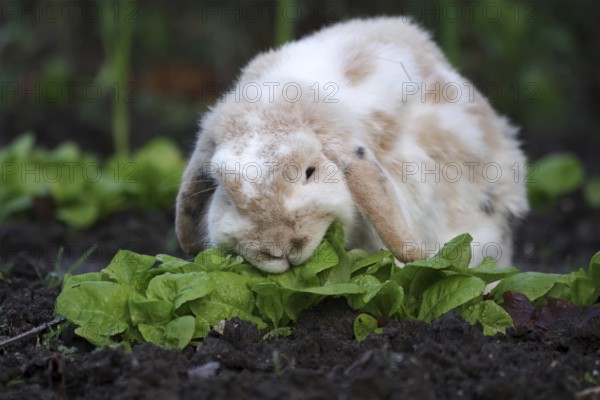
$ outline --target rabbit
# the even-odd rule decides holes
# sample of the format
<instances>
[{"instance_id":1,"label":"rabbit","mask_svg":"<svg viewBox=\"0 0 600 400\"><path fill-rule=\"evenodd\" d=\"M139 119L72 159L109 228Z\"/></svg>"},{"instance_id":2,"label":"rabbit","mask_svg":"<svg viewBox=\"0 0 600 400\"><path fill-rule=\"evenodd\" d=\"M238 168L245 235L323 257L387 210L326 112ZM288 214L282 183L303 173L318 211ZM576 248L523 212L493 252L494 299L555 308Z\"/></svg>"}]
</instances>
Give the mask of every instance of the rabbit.
<instances>
[{"instance_id":1,"label":"rabbit","mask_svg":"<svg viewBox=\"0 0 600 400\"><path fill-rule=\"evenodd\" d=\"M496 259L498 265L507 266L511 261L512 226L529 211L523 176L526 172L525 158L517 138L517 129L493 110L483 95L455 71L426 31L405 17L378 17L341 22L257 56L242 70L237 83L201 118L198 140L182 178L176 204L176 232L183 250L193 254L207 247L222 246L238 253L260 270L278 274L303 263L313 254L332 222L338 220L344 228L347 247L367 250L390 249L400 265L434 255L446 241L466 231L474 237L472 267L488 256Z\"/></svg>"}]
</instances>

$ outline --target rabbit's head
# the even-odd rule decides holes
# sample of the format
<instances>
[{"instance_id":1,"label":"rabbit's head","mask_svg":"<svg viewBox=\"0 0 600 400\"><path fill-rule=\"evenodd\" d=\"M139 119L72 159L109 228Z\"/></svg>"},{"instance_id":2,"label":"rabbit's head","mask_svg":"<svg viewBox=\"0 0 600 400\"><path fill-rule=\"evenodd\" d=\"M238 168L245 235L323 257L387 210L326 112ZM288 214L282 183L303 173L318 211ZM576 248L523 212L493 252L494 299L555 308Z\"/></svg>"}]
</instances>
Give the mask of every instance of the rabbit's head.
<instances>
[{"instance_id":1,"label":"rabbit's head","mask_svg":"<svg viewBox=\"0 0 600 400\"><path fill-rule=\"evenodd\" d=\"M324 153L323 145L313 130L287 112L228 116L226 121L215 116L215 110L203 122L201 138L184 176L177 206L177 233L183 248L190 253L206 247L223 246L240 254L259 269L269 272L282 272L307 260L318 246L330 224L337 219L348 229L352 226L355 214L355 206L342 172Z\"/></svg>"}]
</instances>

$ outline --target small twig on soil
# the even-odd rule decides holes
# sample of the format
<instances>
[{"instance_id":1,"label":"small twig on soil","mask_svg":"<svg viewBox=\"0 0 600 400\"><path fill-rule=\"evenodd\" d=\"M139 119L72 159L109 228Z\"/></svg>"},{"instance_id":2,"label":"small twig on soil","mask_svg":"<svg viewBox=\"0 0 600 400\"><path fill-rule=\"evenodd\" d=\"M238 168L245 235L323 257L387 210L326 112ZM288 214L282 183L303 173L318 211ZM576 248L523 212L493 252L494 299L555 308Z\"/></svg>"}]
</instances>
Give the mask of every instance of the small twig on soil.
<instances>
[{"instance_id":1,"label":"small twig on soil","mask_svg":"<svg viewBox=\"0 0 600 400\"><path fill-rule=\"evenodd\" d=\"M12 343L16 342L20 340L36 334L43 331L64 321L65 321L65 317L58 317L53 320L40 325L33 328L16 336L0 341L0 348Z\"/></svg>"},{"instance_id":2,"label":"small twig on soil","mask_svg":"<svg viewBox=\"0 0 600 400\"><path fill-rule=\"evenodd\" d=\"M584 397L588 396L592 394L600 394L600 386L595 386L597 387L593 387L585 389L576 393L575 392L575 397L578 398Z\"/></svg>"}]
</instances>

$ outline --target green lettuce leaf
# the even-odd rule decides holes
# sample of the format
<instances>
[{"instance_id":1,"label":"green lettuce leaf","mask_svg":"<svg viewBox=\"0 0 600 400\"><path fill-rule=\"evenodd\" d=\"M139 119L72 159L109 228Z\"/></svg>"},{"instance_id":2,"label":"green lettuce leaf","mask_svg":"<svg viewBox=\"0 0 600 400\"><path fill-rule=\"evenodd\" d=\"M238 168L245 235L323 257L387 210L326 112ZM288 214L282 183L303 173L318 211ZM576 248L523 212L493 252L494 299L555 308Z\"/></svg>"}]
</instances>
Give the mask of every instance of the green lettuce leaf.
<instances>
[{"instance_id":1,"label":"green lettuce leaf","mask_svg":"<svg viewBox=\"0 0 600 400\"><path fill-rule=\"evenodd\" d=\"M165 325L157 324L158 325L144 324L139 324L138 327L141 334L144 339L149 342L168 349L176 348L181 350L190 342L196 329L196 323L194 317L188 315L173 319Z\"/></svg>"},{"instance_id":2,"label":"green lettuce leaf","mask_svg":"<svg viewBox=\"0 0 600 400\"><path fill-rule=\"evenodd\" d=\"M261 328L266 327L266 324L259 318L253 314L255 303L254 295L247 285L244 277L231 272L215 271L210 274L211 285L213 289L208 295L189 302L189 306L195 316L202 318L213 326L223 320L227 320L236 317L253 322Z\"/></svg>"},{"instance_id":3,"label":"green lettuce leaf","mask_svg":"<svg viewBox=\"0 0 600 400\"><path fill-rule=\"evenodd\" d=\"M353 327L355 337L359 342L364 340L369 334L374 333L378 333L382 332L382 328L378 328L378 323L376 319L368 314L364 313L357 316L354 322Z\"/></svg>"},{"instance_id":4,"label":"green lettuce leaf","mask_svg":"<svg viewBox=\"0 0 600 400\"><path fill-rule=\"evenodd\" d=\"M96 345L112 344L112 336L125 332L130 325L128 302L132 292L131 288L117 283L96 280L84 281L80 278L70 278L64 285L62 292L57 299L56 308L56 313L65 317L79 327L76 333ZM98 275L94 275L91 279L96 279Z\"/></svg>"},{"instance_id":5,"label":"green lettuce leaf","mask_svg":"<svg viewBox=\"0 0 600 400\"><path fill-rule=\"evenodd\" d=\"M516 268L502 268L496 266L496 262L493 258L485 257L481 264L473 268L466 270L465 273L472 275L481 279L487 284L503 279L507 277L515 274L520 271Z\"/></svg>"},{"instance_id":6,"label":"green lettuce leaf","mask_svg":"<svg viewBox=\"0 0 600 400\"><path fill-rule=\"evenodd\" d=\"M480 279L472 276L464 275L449 275L435 282L423 292L423 299L419 310L418 319L426 322L429 322L454 309L482 295L486 284Z\"/></svg>"},{"instance_id":7,"label":"green lettuce leaf","mask_svg":"<svg viewBox=\"0 0 600 400\"><path fill-rule=\"evenodd\" d=\"M406 264L403 268L397 267L391 251L383 250L370 255L361 250L345 251L342 226L336 222L331 227L311 258L302 265L296 266L281 274L268 274L254 268L238 255L228 253L221 249L207 249L190 261L163 254L153 257L122 250L101 272L78 275L66 274L55 311L77 325L75 332L97 346L126 342L150 342L166 348L182 349L194 339L202 339L220 322L237 317L251 322L271 332L290 332L290 325L297 320L302 312L330 296L344 298L350 307L361 313L354 322L355 337L362 341L369 333L381 331L374 317L409 318L429 322L450 311L456 311L468 322L481 324L485 335L501 333L514 323L500 305L505 291L519 292L539 303L552 296L584 306L596 302L600 294L600 252L593 256L587 271L582 269L566 275L531 272L520 273L514 268L499 268L493 259L487 258L474 268L468 268L471 256L471 237L467 234L461 235L448 242L434 257ZM483 293L485 286L493 282L499 283L491 292L492 300L484 300Z\"/></svg>"},{"instance_id":8,"label":"green lettuce leaf","mask_svg":"<svg viewBox=\"0 0 600 400\"><path fill-rule=\"evenodd\" d=\"M472 255L471 243L473 239L471 235L467 233L465 233L454 238L444 245L444 246L434 258L441 258L446 260L459 270L465 270L468 268Z\"/></svg>"},{"instance_id":9,"label":"green lettuce leaf","mask_svg":"<svg viewBox=\"0 0 600 400\"><path fill-rule=\"evenodd\" d=\"M461 311L460 310L460 315L468 322L472 324L479 322L483 327L483 334L491 336L497 333L505 333L506 329L514 326L512 319L508 313L500 306L491 300L488 300L475 304Z\"/></svg>"},{"instance_id":10,"label":"green lettuce leaf","mask_svg":"<svg viewBox=\"0 0 600 400\"><path fill-rule=\"evenodd\" d=\"M402 309L404 297L404 291L396 282L388 281L382 283L376 278L370 275L365 275L354 278L354 283L363 288L366 292L363 294L352 295L347 297L348 304L355 310L361 310L369 313L373 315L384 316L391 316L398 315Z\"/></svg>"},{"instance_id":11,"label":"green lettuce leaf","mask_svg":"<svg viewBox=\"0 0 600 400\"><path fill-rule=\"evenodd\" d=\"M573 278L567 275L553 274L549 274L538 272L525 272L512 275L502 280L491 292L495 302L499 304L503 303L503 293L509 291L513 291L524 294L530 301L534 302L546 295L558 284L570 284Z\"/></svg>"},{"instance_id":12,"label":"green lettuce leaf","mask_svg":"<svg viewBox=\"0 0 600 400\"><path fill-rule=\"evenodd\" d=\"M155 257L145 255L141 255L127 250L120 250L107 267L100 272L110 279L125 286L133 288L138 291L143 291L147 285L147 281L148 271L156 261Z\"/></svg>"},{"instance_id":13,"label":"green lettuce leaf","mask_svg":"<svg viewBox=\"0 0 600 400\"><path fill-rule=\"evenodd\" d=\"M162 300L172 303L175 309L179 308L183 303L203 297L215 290L215 278L207 273L199 272L195 272L175 274L169 272L153 278L148 285L146 293L148 298Z\"/></svg>"}]
</instances>

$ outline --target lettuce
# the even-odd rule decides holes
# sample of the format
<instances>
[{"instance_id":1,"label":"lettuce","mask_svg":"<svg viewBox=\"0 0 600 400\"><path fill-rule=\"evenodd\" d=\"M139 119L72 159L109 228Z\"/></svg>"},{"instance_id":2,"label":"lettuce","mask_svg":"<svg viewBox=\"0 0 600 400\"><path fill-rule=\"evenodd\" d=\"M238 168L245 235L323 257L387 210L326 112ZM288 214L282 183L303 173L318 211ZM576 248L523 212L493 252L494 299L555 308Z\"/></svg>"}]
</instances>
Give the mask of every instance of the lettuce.
<instances>
[{"instance_id":1,"label":"lettuce","mask_svg":"<svg viewBox=\"0 0 600 400\"><path fill-rule=\"evenodd\" d=\"M76 333L97 346L126 342L150 342L166 348L182 349L193 340L202 338L221 321L239 317L271 332L287 332L302 312L330 296L344 298L352 309L362 312L353 323L356 339L361 340L371 333L381 331L377 317L420 320L430 322L451 311L456 312L471 324L480 323L486 336L501 333L513 325L513 320L501 305L504 292L521 292L531 301L542 304L549 295L584 306L594 303L600 295L600 252L594 256L587 271L582 269L567 275L520 272L514 268L499 268L489 257L473 268L468 268L471 257L471 235L463 234L450 241L433 257L397 267L390 251L383 250L370 255L361 250L345 251L342 224L334 223L311 258L304 263L281 274L267 274L252 267L241 257L215 248L204 251L190 261L162 254L154 257L121 250L102 272L66 276L56 306L56 314L63 316L77 326ZM498 282L487 299L483 293L487 284Z\"/></svg>"},{"instance_id":2,"label":"lettuce","mask_svg":"<svg viewBox=\"0 0 600 400\"><path fill-rule=\"evenodd\" d=\"M131 156L115 156L103 162L94 154L84 152L74 143L68 141L51 151L36 146L32 132L20 136L7 146L0 149L0 163L2 170L0 189L0 222L13 219L22 214L34 211L36 199L51 199L56 211L50 211L43 218L55 218L71 227L80 229L89 227L107 216L126 209L163 209L171 206L176 196L180 180L186 164L183 156L175 144L165 138L158 138L151 141Z\"/></svg>"}]
</instances>

